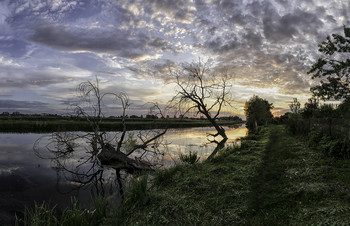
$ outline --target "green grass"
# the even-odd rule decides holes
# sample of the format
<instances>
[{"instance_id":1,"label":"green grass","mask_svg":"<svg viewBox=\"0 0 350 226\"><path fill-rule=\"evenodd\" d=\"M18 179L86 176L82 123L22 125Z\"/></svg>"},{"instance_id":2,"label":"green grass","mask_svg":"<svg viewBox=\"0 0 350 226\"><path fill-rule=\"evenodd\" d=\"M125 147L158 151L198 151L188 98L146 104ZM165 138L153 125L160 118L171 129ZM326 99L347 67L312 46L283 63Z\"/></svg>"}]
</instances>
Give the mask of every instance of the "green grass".
<instances>
[{"instance_id":1,"label":"green grass","mask_svg":"<svg viewBox=\"0 0 350 226\"><path fill-rule=\"evenodd\" d=\"M248 209L248 198L250 194L250 184L257 169L261 164L263 153L268 140L268 128L264 128L257 141L247 140L243 142L244 149L236 147L224 150L216 157L210 161L194 164L182 164L175 167L157 172L144 195L148 201L141 204L134 204L124 203L123 205L110 220L110 225L221 225L244 224L246 221L244 214Z\"/></svg>"},{"instance_id":2,"label":"green grass","mask_svg":"<svg viewBox=\"0 0 350 226\"><path fill-rule=\"evenodd\" d=\"M15 225L34 226L78 226L101 225L104 221L108 213L107 208L108 203L106 199L99 196L95 199L93 210L83 209L80 208L76 200L72 200L71 206L70 206L63 210L61 214L58 214L56 207L50 207L50 205L46 203L38 204L36 202L34 208L26 208L24 212L24 216L22 220L16 217Z\"/></svg>"},{"instance_id":3,"label":"green grass","mask_svg":"<svg viewBox=\"0 0 350 226\"><path fill-rule=\"evenodd\" d=\"M289 134L283 126L271 126L262 128L259 135L254 135L242 142L242 146L229 149L223 151L211 161L192 165L186 164L158 172L144 194L147 198L147 202L131 205L125 203L111 219L110 224L127 225L329 225L348 225L350 221L350 161L330 158L317 150L309 147L307 139Z\"/></svg>"},{"instance_id":4,"label":"green grass","mask_svg":"<svg viewBox=\"0 0 350 226\"><path fill-rule=\"evenodd\" d=\"M338 159L327 157L321 151L309 147L307 138L290 135L283 126L270 126L261 128L259 135L253 135L242 141L242 145L229 148L222 151L213 159L201 163L189 164L180 164L171 168L158 171L152 176L143 176L133 179L127 187L124 202L117 210L107 210L98 216L101 221L95 221L89 224L96 225L349 225L350 219L350 160Z\"/></svg>"},{"instance_id":5,"label":"green grass","mask_svg":"<svg viewBox=\"0 0 350 226\"><path fill-rule=\"evenodd\" d=\"M191 152L191 151L187 154L182 154L182 152L179 156L180 161L183 163L190 164L194 164L198 162L200 158L197 154L197 152Z\"/></svg>"},{"instance_id":6,"label":"green grass","mask_svg":"<svg viewBox=\"0 0 350 226\"><path fill-rule=\"evenodd\" d=\"M273 127L262 164L252 183L252 189L249 201L249 210L246 215L248 220L248 225L326 225L330 224L335 225L348 225L350 218L350 210L349 206L350 196L350 169L349 160L338 160L327 157L321 152L308 146L308 139L301 137L289 135L283 127Z\"/></svg>"}]
</instances>

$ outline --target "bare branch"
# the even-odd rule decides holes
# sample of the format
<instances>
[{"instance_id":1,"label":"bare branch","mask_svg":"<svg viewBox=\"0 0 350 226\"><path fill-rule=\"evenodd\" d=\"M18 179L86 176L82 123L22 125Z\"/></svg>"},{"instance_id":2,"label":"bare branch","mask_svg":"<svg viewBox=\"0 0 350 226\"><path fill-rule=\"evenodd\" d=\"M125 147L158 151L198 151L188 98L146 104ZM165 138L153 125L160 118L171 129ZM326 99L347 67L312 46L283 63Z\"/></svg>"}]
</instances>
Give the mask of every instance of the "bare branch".
<instances>
[{"instance_id":1,"label":"bare branch","mask_svg":"<svg viewBox=\"0 0 350 226\"><path fill-rule=\"evenodd\" d=\"M227 82L228 78L227 71L216 74L212 72L210 61L204 62L204 64L200 59L198 62L189 64L183 64L180 70L170 70L171 76L175 77L175 82L178 88L177 93L172 99L170 103L173 106L186 109L182 112L188 112L195 109L195 115L201 114L201 115L205 116L214 127L223 139L228 139L223 128L217 124L216 119L220 114L224 106L230 102L228 88L229 86Z\"/></svg>"}]
</instances>

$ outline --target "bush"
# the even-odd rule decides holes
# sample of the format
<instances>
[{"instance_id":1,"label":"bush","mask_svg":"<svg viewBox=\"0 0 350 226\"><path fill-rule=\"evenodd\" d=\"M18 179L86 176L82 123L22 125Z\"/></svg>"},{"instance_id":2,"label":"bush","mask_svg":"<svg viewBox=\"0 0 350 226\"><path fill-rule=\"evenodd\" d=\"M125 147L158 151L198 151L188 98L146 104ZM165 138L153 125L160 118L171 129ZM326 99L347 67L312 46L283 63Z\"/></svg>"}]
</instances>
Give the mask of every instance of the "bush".
<instances>
[{"instance_id":1,"label":"bush","mask_svg":"<svg viewBox=\"0 0 350 226\"><path fill-rule=\"evenodd\" d=\"M345 139L335 138L330 137L332 136L325 135L319 130L314 130L309 133L308 139L309 145L315 147L321 151L327 156L336 158L341 159L349 159L350 157L350 146L346 140Z\"/></svg>"},{"instance_id":2,"label":"bush","mask_svg":"<svg viewBox=\"0 0 350 226\"><path fill-rule=\"evenodd\" d=\"M345 141L345 140L338 139L334 139L329 142L327 146L325 145L326 148L324 150L326 155L329 156L341 159L348 159L350 156L350 150L349 146Z\"/></svg>"},{"instance_id":3,"label":"bush","mask_svg":"<svg viewBox=\"0 0 350 226\"><path fill-rule=\"evenodd\" d=\"M309 133L308 138L308 143L310 147L313 146L317 146L319 142L323 139L324 135L323 134L320 130L313 130Z\"/></svg>"}]
</instances>

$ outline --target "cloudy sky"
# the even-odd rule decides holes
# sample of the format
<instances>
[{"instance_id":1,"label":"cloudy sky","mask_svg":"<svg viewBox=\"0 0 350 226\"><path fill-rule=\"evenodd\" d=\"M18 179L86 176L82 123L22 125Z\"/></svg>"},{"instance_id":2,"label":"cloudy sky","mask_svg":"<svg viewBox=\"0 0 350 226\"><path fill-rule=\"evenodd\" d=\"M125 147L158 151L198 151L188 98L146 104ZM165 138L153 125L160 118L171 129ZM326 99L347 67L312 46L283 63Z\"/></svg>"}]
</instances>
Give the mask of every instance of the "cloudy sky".
<instances>
[{"instance_id":1,"label":"cloudy sky","mask_svg":"<svg viewBox=\"0 0 350 226\"><path fill-rule=\"evenodd\" d=\"M173 84L167 84L167 76L163 69L170 64L196 61L200 57L204 59L212 58L219 65L226 67L231 77L232 93L235 109L227 110L234 114L243 114L243 103L254 94L267 99L274 104L276 112L284 112L293 97L297 97L303 104L310 96L309 88L315 83L306 72L317 59L317 44L325 39L330 33L341 33L343 25L349 25L350 0L346 0L170 0L0 0L0 111L18 111L24 113L65 113L77 97L76 88L79 83L99 77L102 91L125 91L130 97L132 113L143 114L146 102L155 101L165 104L173 96ZM113 110L119 111L116 105Z\"/></svg>"}]
</instances>

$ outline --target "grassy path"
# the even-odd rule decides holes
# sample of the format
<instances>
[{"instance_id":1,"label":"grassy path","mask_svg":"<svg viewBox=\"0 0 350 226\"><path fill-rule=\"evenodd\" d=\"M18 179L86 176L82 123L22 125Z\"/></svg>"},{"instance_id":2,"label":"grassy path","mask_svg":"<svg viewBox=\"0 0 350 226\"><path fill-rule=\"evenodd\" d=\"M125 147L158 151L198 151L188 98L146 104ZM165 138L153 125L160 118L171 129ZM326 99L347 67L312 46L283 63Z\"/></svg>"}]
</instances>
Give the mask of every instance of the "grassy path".
<instances>
[{"instance_id":1,"label":"grassy path","mask_svg":"<svg viewBox=\"0 0 350 226\"><path fill-rule=\"evenodd\" d=\"M308 225L312 224L319 225L350 225L350 171L349 160L337 160L325 157L318 151L310 149L304 140L300 137L292 136L288 135L283 127L276 126L271 129L270 135L261 166L252 182L252 191L248 201L247 224L252 225Z\"/></svg>"},{"instance_id":2,"label":"grassy path","mask_svg":"<svg viewBox=\"0 0 350 226\"><path fill-rule=\"evenodd\" d=\"M277 219L285 222L288 218L288 210L294 206L295 206L294 200L290 200L286 197L286 193L283 191L285 187L289 187L289 181L285 176L286 166L285 164L286 160L293 159L293 154L289 145L284 142L286 142L281 135L281 128L275 126L270 132L269 141L266 147L262 163L252 181L252 188L251 195L248 202L248 222L252 224L267 224L276 223Z\"/></svg>"}]
</instances>

